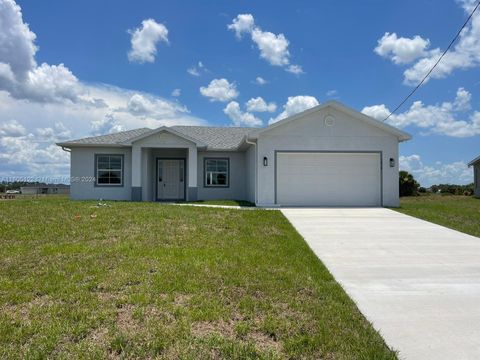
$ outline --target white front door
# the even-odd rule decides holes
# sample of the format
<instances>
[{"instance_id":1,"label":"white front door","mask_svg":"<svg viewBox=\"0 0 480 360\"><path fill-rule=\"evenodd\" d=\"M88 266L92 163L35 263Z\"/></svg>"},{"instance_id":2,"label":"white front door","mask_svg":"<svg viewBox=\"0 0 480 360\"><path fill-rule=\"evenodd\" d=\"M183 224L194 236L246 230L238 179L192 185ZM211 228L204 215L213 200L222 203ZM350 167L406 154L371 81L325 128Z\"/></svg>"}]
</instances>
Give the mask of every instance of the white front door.
<instances>
[{"instance_id":1,"label":"white front door","mask_svg":"<svg viewBox=\"0 0 480 360\"><path fill-rule=\"evenodd\" d=\"M157 200L180 200L185 198L185 174L184 159L157 159Z\"/></svg>"}]
</instances>

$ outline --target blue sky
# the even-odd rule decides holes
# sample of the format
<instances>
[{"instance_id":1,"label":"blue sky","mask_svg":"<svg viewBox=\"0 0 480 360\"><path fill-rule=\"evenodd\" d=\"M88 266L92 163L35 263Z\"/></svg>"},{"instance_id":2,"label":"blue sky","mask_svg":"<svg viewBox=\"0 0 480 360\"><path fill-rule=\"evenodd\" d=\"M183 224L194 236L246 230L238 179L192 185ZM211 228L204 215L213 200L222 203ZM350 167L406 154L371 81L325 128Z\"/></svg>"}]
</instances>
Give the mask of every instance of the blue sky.
<instances>
[{"instance_id":1,"label":"blue sky","mask_svg":"<svg viewBox=\"0 0 480 360\"><path fill-rule=\"evenodd\" d=\"M472 8L473 0L457 1L299 1L293 2L171 1L84 1L80 2L0 0L0 55L0 174L3 178L28 177L35 179L63 178L68 175L68 155L52 145L56 141L140 127L180 124L201 124L231 126L265 126L276 120L333 98L380 120L403 99L447 45ZM400 146L402 168L412 171L423 185L442 182L467 183L473 180L472 170L465 165L480 153L480 14L476 14L449 55L428 81L389 122L413 134L414 139Z\"/></svg>"}]
</instances>

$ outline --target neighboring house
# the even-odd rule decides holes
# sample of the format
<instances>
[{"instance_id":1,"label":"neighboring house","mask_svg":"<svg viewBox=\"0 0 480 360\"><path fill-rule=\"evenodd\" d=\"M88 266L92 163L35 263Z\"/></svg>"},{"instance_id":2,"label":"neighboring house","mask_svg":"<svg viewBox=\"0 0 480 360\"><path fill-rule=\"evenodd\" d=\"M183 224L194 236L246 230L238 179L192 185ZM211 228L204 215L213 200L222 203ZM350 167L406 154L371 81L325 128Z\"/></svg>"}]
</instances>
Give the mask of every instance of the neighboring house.
<instances>
[{"instance_id":1,"label":"neighboring house","mask_svg":"<svg viewBox=\"0 0 480 360\"><path fill-rule=\"evenodd\" d=\"M62 184L52 185L48 185L44 185L24 186L20 188L20 192L23 194L31 195L38 194L69 194L71 188L67 185Z\"/></svg>"},{"instance_id":2,"label":"neighboring house","mask_svg":"<svg viewBox=\"0 0 480 360\"><path fill-rule=\"evenodd\" d=\"M153 130L146 128L64 142L56 144L71 152L71 198L76 199L99 199L146 201L159 201L228 199L247 200L262 206L399 206L398 143L412 138L406 133L333 101L315 107L263 128L182 126L162 127Z\"/></svg>"},{"instance_id":3,"label":"neighboring house","mask_svg":"<svg viewBox=\"0 0 480 360\"><path fill-rule=\"evenodd\" d=\"M475 197L479 197L480 199L480 156L477 157L468 164L469 167L473 165L474 175L474 193Z\"/></svg>"}]
</instances>

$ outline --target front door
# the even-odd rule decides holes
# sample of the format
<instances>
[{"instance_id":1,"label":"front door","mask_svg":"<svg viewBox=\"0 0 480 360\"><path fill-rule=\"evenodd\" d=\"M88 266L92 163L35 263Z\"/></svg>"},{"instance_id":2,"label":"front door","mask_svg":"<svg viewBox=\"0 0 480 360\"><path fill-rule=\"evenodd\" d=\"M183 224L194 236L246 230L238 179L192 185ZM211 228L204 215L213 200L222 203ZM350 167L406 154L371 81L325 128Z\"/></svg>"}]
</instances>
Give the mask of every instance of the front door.
<instances>
[{"instance_id":1,"label":"front door","mask_svg":"<svg viewBox=\"0 0 480 360\"><path fill-rule=\"evenodd\" d=\"M183 159L157 159L157 200L183 200L185 197L185 168Z\"/></svg>"}]
</instances>

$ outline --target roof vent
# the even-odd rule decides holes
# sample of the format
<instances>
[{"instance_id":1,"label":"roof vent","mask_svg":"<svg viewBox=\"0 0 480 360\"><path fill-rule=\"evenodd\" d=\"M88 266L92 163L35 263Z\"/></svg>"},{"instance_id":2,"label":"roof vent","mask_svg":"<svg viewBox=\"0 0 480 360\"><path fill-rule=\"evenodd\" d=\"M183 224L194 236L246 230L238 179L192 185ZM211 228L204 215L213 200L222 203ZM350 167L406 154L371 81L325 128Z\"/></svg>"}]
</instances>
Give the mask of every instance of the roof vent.
<instances>
[{"instance_id":1,"label":"roof vent","mask_svg":"<svg viewBox=\"0 0 480 360\"><path fill-rule=\"evenodd\" d=\"M326 115L324 119L325 126L329 126L330 127L334 125L335 120L334 116L330 115Z\"/></svg>"}]
</instances>

